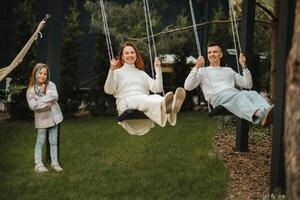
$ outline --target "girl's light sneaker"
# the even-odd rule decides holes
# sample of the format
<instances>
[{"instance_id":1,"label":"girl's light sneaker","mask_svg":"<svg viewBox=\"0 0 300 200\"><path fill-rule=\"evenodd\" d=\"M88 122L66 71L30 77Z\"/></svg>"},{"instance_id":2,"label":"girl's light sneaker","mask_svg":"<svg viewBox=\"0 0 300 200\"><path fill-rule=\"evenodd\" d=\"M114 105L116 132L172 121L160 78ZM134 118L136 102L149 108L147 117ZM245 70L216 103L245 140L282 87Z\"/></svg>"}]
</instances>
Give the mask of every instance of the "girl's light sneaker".
<instances>
[{"instance_id":1,"label":"girl's light sneaker","mask_svg":"<svg viewBox=\"0 0 300 200\"><path fill-rule=\"evenodd\" d=\"M63 169L58 163L54 164L51 164L51 168L55 170L56 172L60 172L64 170Z\"/></svg>"},{"instance_id":2,"label":"girl's light sneaker","mask_svg":"<svg viewBox=\"0 0 300 200\"><path fill-rule=\"evenodd\" d=\"M38 173L43 173L48 171L48 169L43 165L45 164L40 163L42 164L36 164L34 170L35 171Z\"/></svg>"}]
</instances>

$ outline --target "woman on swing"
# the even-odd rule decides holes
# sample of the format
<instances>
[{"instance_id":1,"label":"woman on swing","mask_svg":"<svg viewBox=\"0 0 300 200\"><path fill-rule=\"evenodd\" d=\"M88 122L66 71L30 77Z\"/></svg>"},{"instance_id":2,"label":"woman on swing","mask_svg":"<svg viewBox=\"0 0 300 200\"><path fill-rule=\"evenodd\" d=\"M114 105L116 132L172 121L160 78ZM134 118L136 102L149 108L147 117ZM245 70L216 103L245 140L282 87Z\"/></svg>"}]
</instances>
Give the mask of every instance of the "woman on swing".
<instances>
[{"instance_id":1,"label":"woman on swing","mask_svg":"<svg viewBox=\"0 0 300 200\"><path fill-rule=\"evenodd\" d=\"M200 85L206 99L213 107L222 106L235 115L248 121L256 124L261 122L262 126L268 126L272 121L272 116L273 106L269 105L263 97L255 91L239 90L234 87L236 86L249 89L252 87L252 77L250 71L245 66L246 58L242 53L240 56L239 61L243 69L243 76L237 73L228 67L221 67L220 65L221 59L223 55L221 47L216 43L209 43L207 50L207 55L210 66L208 67L204 67L205 61L203 56L199 56L194 67L191 71L185 81L184 88L189 91Z\"/></svg>"},{"instance_id":2,"label":"woman on swing","mask_svg":"<svg viewBox=\"0 0 300 200\"><path fill-rule=\"evenodd\" d=\"M126 42L122 47L119 54L119 58L111 60L110 67L104 87L104 91L108 94L115 95L118 113L120 114L128 109L135 109L144 113L149 119L125 120L119 123L129 134L136 135L143 135L149 132L154 126L154 122L163 127L165 126L167 121L173 126L175 126L177 119L177 114L180 110L186 94L184 88L177 88L174 95L173 92L169 92L163 97L156 94L150 95L150 91L154 93L159 93L163 91L163 84L161 66L160 60L156 57L154 62L156 75L155 79L152 79L148 74L144 72L144 66L143 61L137 49L133 44Z\"/></svg>"}]
</instances>

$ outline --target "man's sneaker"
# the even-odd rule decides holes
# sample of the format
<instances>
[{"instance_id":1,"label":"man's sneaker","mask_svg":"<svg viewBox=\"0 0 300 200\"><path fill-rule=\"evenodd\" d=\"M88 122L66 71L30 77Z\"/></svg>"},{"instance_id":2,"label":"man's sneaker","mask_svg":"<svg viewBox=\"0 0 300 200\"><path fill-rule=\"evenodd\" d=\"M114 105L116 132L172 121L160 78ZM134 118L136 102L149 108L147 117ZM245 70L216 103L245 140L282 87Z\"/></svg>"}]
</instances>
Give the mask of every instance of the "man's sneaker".
<instances>
[{"instance_id":1,"label":"man's sneaker","mask_svg":"<svg viewBox=\"0 0 300 200\"><path fill-rule=\"evenodd\" d=\"M35 171L38 173L43 173L48 171L48 169L43 165L45 164L36 164L34 170Z\"/></svg>"},{"instance_id":2,"label":"man's sneaker","mask_svg":"<svg viewBox=\"0 0 300 200\"><path fill-rule=\"evenodd\" d=\"M164 97L162 104L163 112L165 112L167 114L171 113L172 109L172 104L174 96L173 92L168 92Z\"/></svg>"},{"instance_id":3,"label":"man's sneaker","mask_svg":"<svg viewBox=\"0 0 300 200\"><path fill-rule=\"evenodd\" d=\"M178 113L180 110L186 96L186 93L184 89L180 87L178 87L175 92L174 99L172 105L172 112L174 113Z\"/></svg>"},{"instance_id":4,"label":"man's sneaker","mask_svg":"<svg viewBox=\"0 0 300 200\"><path fill-rule=\"evenodd\" d=\"M266 127L273 123L273 117L274 105L271 105L267 110L263 119L262 118L261 125L264 127Z\"/></svg>"},{"instance_id":5,"label":"man's sneaker","mask_svg":"<svg viewBox=\"0 0 300 200\"><path fill-rule=\"evenodd\" d=\"M52 163L51 168L58 172L64 171L63 170L63 169L57 162L57 164L53 164Z\"/></svg>"}]
</instances>

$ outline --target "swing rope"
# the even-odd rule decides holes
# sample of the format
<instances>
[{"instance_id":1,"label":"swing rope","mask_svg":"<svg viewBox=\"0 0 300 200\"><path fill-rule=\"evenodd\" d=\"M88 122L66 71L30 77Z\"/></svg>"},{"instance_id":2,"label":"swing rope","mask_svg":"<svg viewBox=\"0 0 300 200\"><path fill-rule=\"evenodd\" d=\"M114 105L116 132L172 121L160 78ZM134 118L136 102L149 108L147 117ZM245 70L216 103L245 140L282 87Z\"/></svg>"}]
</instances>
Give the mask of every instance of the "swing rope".
<instances>
[{"instance_id":1,"label":"swing rope","mask_svg":"<svg viewBox=\"0 0 300 200\"><path fill-rule=\"evenodd\" d=\"M232 16L231 18L231 22L235 23L234 24L234 28L236 36L238 47L239 52L241 52L241 46L238 28L237 22L235 14L234 9L232 2L232 0L229 0L229 5L231 9L231 12L230 12Z\"/></svg>"},{"instance_id":2,"label":"swing rope","mask_svg":"<svg viewBox=\"0 0 300 200\"><path fill-rule=\"evenodd\" d=\"M33 34L22 49L21 50L10 64L9 66L5 67L0 69L0 82L23 61L23 59L31 47L35 40L39 39L37 38L42 38L42 34L41 31L44 27L45 26L47 21L50 17L49 13L48 15L47 13L43 20L41 20L37 28Z\"/></svg>"},{"instance_id":3,"label":"swing rope","mask_svg":"<svg viewBox=\"0 0 300 200\"><path fill-rule=\"evenodd\" d=\"M194 14L194 10L192 0L189 0L190 9L191 15L194 31L194 33L196 44L198 55L199 56L201 56L201 46L200 41L198 36L198 32L197 28ZM204 71L208 79L210 87L211 87L214 92L214 87L213 87L207 72L205 66L203 66ZM208 103L208 110L211 111L211 108L209 100Z\"/></svg>"},{"instance_id":4,"label":"swing rope","mask_svg":"<svg viewBox=\"0 0 300 200\"><path fill-rule=\"evenodd\" d=\"M234 9L231 0L228 0L230 10L229 11L230 18L231 24L231 28L233 39L234 49L235 47L236 52L235 56L236 60L237 68L239 75L240 73L239 61L239 56L238 56L241 51L241 47L240 43L238 30L236 21Z\"/></svg>"},{"instance_id":5,"label":"swing rope","mask_svg":"<svg viewBox=\"0 0 300 200\"><path fill-rule=\"evenodd\" d=\"M238 73L241 74L240 69L240 65L238 61L238 54L242 52L241 48L241 44L239 38L239 34L237 24L236 18L233 5L232 0L228 0L229 5L230 9L230 13L229 11L230 17L231 25L233 37L234 42L234 46L236 50L236 61L237 65ZM242 69L245 69L246 67L246 65L241 65ZM236 47L236 42L238 45L238 52ZM240 91L241 90L244 88L240 87Z\"/></svg>"},{"instance_id":6,"label":"swing rope","mask_svg":"<svg viewBox=\"0 0 300 200\"><path fill-rule=\"evenodd\" d=\"M107 52L108 52L109 60L110 62L113 58L114 60L114 55L112 45L109 29L107 21L107 16L105 10L105 8L103 0L99 0L99 2L101 10L102 17L103 23L103 28L106 39Z\"/></svg>"},{"instance_id":7,"label":"swing rope","mask_svg":"<svg viewBox=\"0 0 300 200\"><path fill-rule=\"evenodd\" d=\"M238 57L238 52L241 52L241 47L237 25L236 19L233 7L231 0L228 0L229 4L230 12L229 10L231 24L232 34L233 32L233 37L234 47L236 51L236 61L239 75L240 73ZM194 30L194 34L197 48L198 54L200 57L201 55L201 45L199 40L198 33L195 20L194 13L193 5L192 0L189 0L190 9L193 26ZM204 67L204 71L206 75L209 82L209 84L213 91L214 91L214 89L210 79L206 70L205 66L202 67ZM209 100L208 103L208 109L210 113L212 111ZM212 116L215 114L209 114ZM238 50L236 49L239 48Z\"/></svg>"},{"instance_id":8,"label":"swing rope","mask_svg":"<svg viewBox=\"0 0 300 200\"><path fill-rule=\"evenodd\" d=\"M198 55L199 57L201 54L201 47L198 34L197 28L195 20L193 5L192 0L189 0L190 9L191 15L193 26L194 33L196 44Z\"/></svg>"},{"instance_id":9,"label":"swing rope","mask_svg":"<svg viewBox=\"0 0 300 200\"><path fill-rule=\"evenodd\" d=\"M154 67L153 60L154 60L152 56L152 50L151 50L153 48L154 57L157 57L156 43L155 42L152 23L151 17L148 0L143 0L144 6L145 19L146 29L148 41L149 54L151 67L152 75L153 79L154 77ZM151 42L152 40L152 48L151 47ZM151 37L151 40L150 39ZM164 91L163 92L164 94Z\"/></svg>"},{"instance_id":10,"label":"swing rope","mask_svg":"<svg viewBox=\"0 0 300 200\"><path fill-rule=\"evenodd\" d=\"M149 29L153 30L152 29L152 25L150 21L151 21L150 15L147 4L149 4L145 1L147 0L143 0L145 20L147 36L148 42L148 46L150 61L151 70L152 74L152 77L154 77L154 67L152 55L151 43ZM152 37L152 41L154 45L154 38ZM156 48L154 51L156 57ZM154 46L153 44L153 50L154 48L155 44ZM151 28L148 27L150 26ZM152 31L151 33L153 34ZM154 35L150 35L152 36Z\"/></svg>"},{"instance_id":11,"label":"swing rope","mask_svg":"<svg viewBox=\"0 0 300 200\"><path fill-rule=\"evenodd\" d=\"M154 67L151 49L151 42L152 39L152 44L154 56L157 57L157 52L154 37L153 29L149 7L149 5L148 0L143 0L145 19L146 28L148 43L149 52L150 62L152 74L152 78L154 78ZM163 92L163 96L165 96L165 93L163 88L162 94ZM151 40L149 39L151 38Z\"/></svg>"},{"instance_id":12,"label":"swing rope","mask_svg":"<svg viewBox=\"0 0 300 200\"><path fill-rule=\"evenodd\" d=\"M144 0L144 6L145 18L148 41L150 59L152 75L152 78L154 78L154 66L152 56L151 45L151 41L150 36L152 39L152 44L155 58L156 56L157 58L157 54L152 26L151 18L150 14L148 1ZM108 25L107 20L107 16L105 10L105 6L103 0L99 0L101 11L103 23L103 29L106 39L107 50L110 61L114 58L114 56L110 34ZM127 110L126 110L118 116L118 121L120 122L124 120L133 119L146 119L148 118L144 113L137 110L128 108ZM164 94L164 89L163 91L163 96Z\"/></svg>"}]
</instances>

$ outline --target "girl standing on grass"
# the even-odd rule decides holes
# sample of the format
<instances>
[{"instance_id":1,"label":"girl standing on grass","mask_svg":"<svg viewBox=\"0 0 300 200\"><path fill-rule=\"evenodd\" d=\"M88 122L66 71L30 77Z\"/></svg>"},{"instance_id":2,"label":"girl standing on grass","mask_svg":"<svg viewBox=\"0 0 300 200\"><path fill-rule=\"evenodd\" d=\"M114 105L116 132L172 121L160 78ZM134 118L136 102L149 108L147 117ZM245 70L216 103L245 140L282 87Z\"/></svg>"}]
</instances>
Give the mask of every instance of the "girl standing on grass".
<instances>
[{"instance_id":1,"label":"girl standing on grass","mask_svg":"<svg viewBox=\"0 0 300 200\"><path fill-rule=\"evenodd\" d=\"M39 173L47 172L48 170L44 165L42 161L42 147L45 142L47 129L49 132L50 153L51 159L51 166L54 170L58 172L63 171L63 168L59 165L57 155L57 140L58 132L57 125L63 120L63 116L60 108L57 102L58 96L57 90L55 84L49 80L49 71L47 65L42 63L38 63L34 67L27 91L26 95L28 104L30 109L34 111L35 123L35 128L37 128L37 138L35 148L35 166L34 170Z\"/></svg>"}]
</instances>

